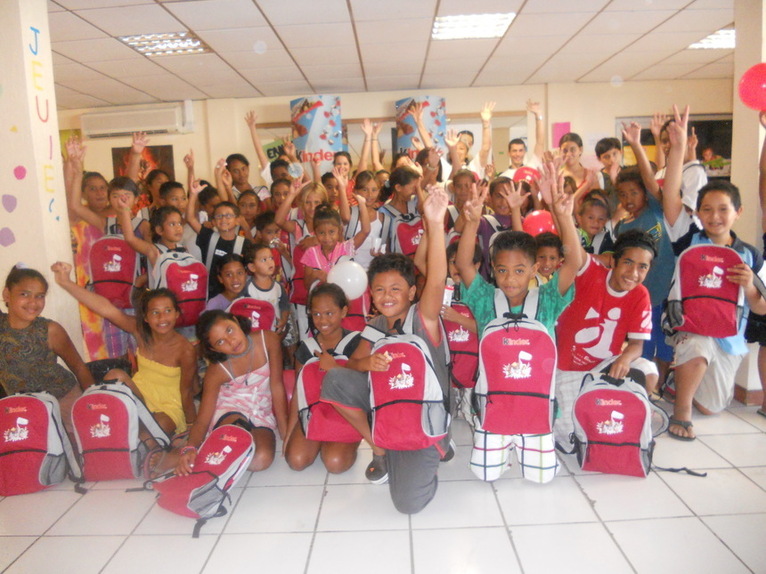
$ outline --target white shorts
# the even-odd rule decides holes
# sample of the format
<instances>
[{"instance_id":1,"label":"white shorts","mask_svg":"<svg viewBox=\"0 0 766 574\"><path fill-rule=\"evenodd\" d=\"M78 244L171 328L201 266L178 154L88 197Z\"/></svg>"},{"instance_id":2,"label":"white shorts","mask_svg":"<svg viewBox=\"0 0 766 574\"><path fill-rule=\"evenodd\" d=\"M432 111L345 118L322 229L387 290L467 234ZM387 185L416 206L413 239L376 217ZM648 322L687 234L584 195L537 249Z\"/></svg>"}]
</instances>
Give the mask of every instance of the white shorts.
<instances>
[{"instance_id":1,"label":"white shorts","mask_svg":"<svg viewBox=\"0 0 766 574\"><path fill-rule=\"evenodd\" d=\"M693 398L700 406L713 413L722 412L730 403L734 394L734 377L743 357L739 355L733 355L723 351L714 338L690 333L679 332L672 338L675 349L674 359L676 366L681 365L697 357L703 357L707 362L708 366L697 390ZM676 389L679 383L676 377Z\"/></svg>"},{"instance_id":2,"label":"white shorts","mask_svg":"<svg viewBox=\"0 0 766 574\"><path fill-rule=\"evenodd\" d=\"M560 416L554 420L554 438L560 449L569 452L574 448L570 440L570 435L574 432L573 413L574 403L580 391L584 376L590 372L599 372L615 361L618 357L613 357L603 361L590 371L556 371L555 394L560 412ZM651 375L658 375L656 364L652 361L640 357L631 362L630 367L642 372L646 378Z\"/></svg>"},{"instance_id":3,"label":"white shorts","mask_svg":"<svg viewBox=\"0 0 766 574\"><path fill-rule=\"evenodd\" d=\"M516 450L516 458L521 466L522 476L528 480L538 483L546 483L551 481L558 472L559 464L555 451L555 447L552 433L540 435L504 435L489 433L481 430L477 417L475 421L474 442L470 464L472 470L480 479L490 482L498 479L512 464L510 455L512 450Z\"/></svg>"}]
</instances>

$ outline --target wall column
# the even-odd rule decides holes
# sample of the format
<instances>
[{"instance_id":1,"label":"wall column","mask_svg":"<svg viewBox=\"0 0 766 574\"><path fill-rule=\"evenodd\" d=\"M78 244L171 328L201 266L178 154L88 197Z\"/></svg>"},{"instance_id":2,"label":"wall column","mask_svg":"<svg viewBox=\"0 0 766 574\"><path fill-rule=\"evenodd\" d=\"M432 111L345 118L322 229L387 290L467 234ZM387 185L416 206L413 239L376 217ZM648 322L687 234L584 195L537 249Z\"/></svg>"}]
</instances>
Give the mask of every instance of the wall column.
<instances>
[{"instance_id":1,"label":"wall column","mask_svg":"<svg viewBox=\"0 0 766 574\"><path fill-rule=\"evenodd\" d=\"M4 24L0 40L0 117L0 270L3 282L10 268L18 262L39 270L52 282L51 264L57 260L73 261L63 177L47 8L46 0L3 0L0 4L0 21ZM82 338L77 303L53 285L50 290L44 315L61 323L79 349Z\"/></svg>"}]
</instances>

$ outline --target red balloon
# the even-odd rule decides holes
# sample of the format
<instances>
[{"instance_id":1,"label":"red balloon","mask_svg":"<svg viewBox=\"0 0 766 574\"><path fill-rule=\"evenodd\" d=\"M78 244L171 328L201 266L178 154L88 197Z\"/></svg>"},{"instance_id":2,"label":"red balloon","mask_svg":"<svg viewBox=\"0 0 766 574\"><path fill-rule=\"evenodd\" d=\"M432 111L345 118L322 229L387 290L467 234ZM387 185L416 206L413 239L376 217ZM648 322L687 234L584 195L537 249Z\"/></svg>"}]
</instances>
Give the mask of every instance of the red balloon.
<instances>
[{"instance_id":1,"label":"red balloon","mask_svg":"<svg viewBox=\"0 0 766 574\"><path fill-rule=\"evenodd\" d=\"M528 214L522 222L523 230L534 237L544 232L551 232L558 235L558 233L555 227L551 213L545 210L535 210Z\"/></svg>"},{"instance_id":2,"label":"red balloon","mask_svg":"<svg viewBox=\"0 0 766 574\"><path fill-rule=\"evenodd\" d=\"M766 110L766 63L759 63L748 69L743 75L739 83L738 90L741 101L747 106L758 111Z\"/></svg>"},{"instance_id":3,"label":"red balloon","mask_svg":"<svg viewBox=\"0 0 766 574\"><path fill-rule=\"evenodd\" d=\"M517 169L513 177L514 182L526 181L531 183L531 181L535 180L540 178L540 173L538 170L525 166Z\"/></svg>"}]
</instances>

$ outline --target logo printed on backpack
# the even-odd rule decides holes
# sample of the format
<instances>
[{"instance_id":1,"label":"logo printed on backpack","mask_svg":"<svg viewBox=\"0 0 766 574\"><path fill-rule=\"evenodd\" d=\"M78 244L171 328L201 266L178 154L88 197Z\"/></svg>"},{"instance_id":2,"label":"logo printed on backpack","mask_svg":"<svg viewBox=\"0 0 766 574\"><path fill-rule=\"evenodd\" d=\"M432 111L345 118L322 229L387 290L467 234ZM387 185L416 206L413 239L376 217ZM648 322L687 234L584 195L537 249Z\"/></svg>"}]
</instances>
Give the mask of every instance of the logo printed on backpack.
<instances>
[{"instance_id":1,"label":"logo printed on backpack","mask_svg":"<svg viewBox=\"0 0 766 574\"><path fill-rule=\"evenodd\" d=\"M503 373L505 378L521 379L526 378L530 378L532 374L531 364L523 362L526 361L530 361L534 358L529 352L521 351L518 357L518 361L503 366Z\"/></svg>"},{"instance_id":2,"label":"logo printed on backpack","mask_svg":"<svg viewBox=\"0 0 766 574\"><path fill-rule=\"evenodd\" d=\"M216 466L222 464L228 454L232 452L232 448L229 446L225 446L221 451L217 452L209 453L205 459L205 463Z\"/></svg>"},{"instance_id":3,"label":"logo printed on backpack","mask_svg":"<svg viewBox=\"0 0 766 574\"><path fill-rule=\"evenodd\" d=\"M451 342L460 343L469 341L470 336L470 332L459 325L458 329L451 330L448 334L448 340Z\"/></svg>"},{"instance_id":4,"label":"logo printed on backpack","mask_svg":"<svg viewBox=\"0 0 766 574\"><path fill-rule=\"evenodd\" d=\"M720 289L722 285L722 282L724 271L721 267L715 266L710 274L703 275L698 278L699 286L702 287L712 289Z\"/></svg>"},{"instance_id":5,"label":"logo printed on backpack","mask_svg":"<svg viewBox=\"0 0 766 574\"><path fill-rule=\"evenodd\" d=\"M199 275L195 274L190 274L189 280L183 283L181 287L182 292L192 292L197 290L199 286Z\"/></svg>"},{"instance_id":6,"label":"logo printed on backpack","mask_svg":"<svg viewBox=\"0 0 766 574\"><path fill-rule=\"evenodd\" d=\"M519 339L503 338L501 343L505 346L530 346L530 339Z\"/></svg>"},{"instance_id":7,"label":"logo printed on backpack","mask_svg":"<svg viewBox=\"0 0 766 574\"><path fill-rule=\"evenodd\" d=\"M418 229L417 235L413 236L411 240L412 246L416 246L420 244L424 233L424 231L421 227L421 229Z\"/></svg>"},{"instance_id":8,"label":"logo printed on backpack","mask_svg":"<svg viewBox=\"0 0 766 574\"><path fill-rule=\"evenodd\" d=\"M414 378L412 374L410 365L403 363L401 365L401 372L390 378L389 383L391 389L404 389L414 387Z\"/></svg>"},{"instance_id":9,"label":"logo printed on backpack","mask_svg":"<svg viewBox=\"0 0 766 574\"><path fill-rule=\"evenodd\" d=\"M110 420L109 416L105 414L101 414L99 422L94 425L90 427L90 433L92 438L107 438L111 436L111 428L109 424Z\"/></svg>"},{"instance_id":10,"label":"logo printed on backpack","mask_svg":"<svg viewBox=\"0 0 766 574\"><path fill-rule=\"evenodd\" d=\"M115 273L119 273L121 270L121 266L122 258L119 254L114 254L111 261L104 264L103 268L105 272Z\"/></svg>"},{"instance_id":11,"label":"logo printed on backpack","mask_svg":"<svg viewBox=\"0 0 766 574\"><path fill-rule=\"evenodd\" d=\"M29 435L29 431L27 427L29 420L19 416L16 421L17 426L7 429L4 434L4 438L5 442L16 442L26 440Z\"/></svg>"},{"instance_id":12,"label":"logo printed on backpack","mask_svg":"<svg viewBox=\"0 0 766 574\"><path fill-rule=\"evenodd\" d=\"M625 417L623 413L613 410L611 413L611 418L606 421L598 422L596 426L598 434L614 435L622 433L624 429L623 421Z\"/></svg>"}]
</instances>

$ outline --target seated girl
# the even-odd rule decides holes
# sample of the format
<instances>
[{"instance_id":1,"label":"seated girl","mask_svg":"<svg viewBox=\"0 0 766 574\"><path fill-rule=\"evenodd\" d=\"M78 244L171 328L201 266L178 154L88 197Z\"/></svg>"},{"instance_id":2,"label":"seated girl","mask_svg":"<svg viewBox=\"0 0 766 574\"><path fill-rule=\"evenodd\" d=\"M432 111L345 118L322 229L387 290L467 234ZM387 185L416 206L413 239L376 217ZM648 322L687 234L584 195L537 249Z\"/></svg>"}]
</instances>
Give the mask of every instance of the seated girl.
<instances>
[{"instance_id":1,"label":"seated girl","mask_svg":"<svg viewBox=\"0 0 766 574\"><path fill-rule=\"evenodd\" d=\"M287 426L286 396L282 381L282 358L280 341L275 333L264 330L251 334L250 320L221 311L208 311L201 316L196 328L203 353L210 363L205 375L198 421L191 429L187 445L181 449L176 471L180 476L192 472L198 448L212 429L223 424L236 424L248 429L252 434L255 445L255 454L248 468L252 471L264 470L273 463L276 447L275 429L284 438Z\"/></svg>"},{"instance_id":2,"label":"seated girl","mask_svg":"<svg viewBox=\"0 0 766 574\"><path fill-rule=\"evenodd\" d=\"M66 426L70 426L68 422L72 404L82 390L94 383L93 379L64 328L58 323L40 316L45 307L48 283L38 271L16 265L8 274L2 294L8 313L0 312L0 383L7 395L19 392L47 391L60 400ZM60 357L71 370L64 369L56 360Z\"/></svg>"},{"instance_id":3,"label":"seated girl","mask_svg":"<svg viewBox=\"0 0 766 574\"><path fill-rule=\"evenodd\" d=\"M196 351L193 345L174 329L180 313L175 295L168 289L146 290L141 297L135 316L129 315L116 307L105 298L74 283L70 277L72 265L58 261L52 267L56 283L82 304L135 337L138 343L137 370L132 378L123 370L110 370L104 379L116 379L128 385L138 397L142 399L161 427L169 434L184 432L188 426L195 422L196 416L193 400L197 378L196 363Z\"/></svg>"}]
</instances>

